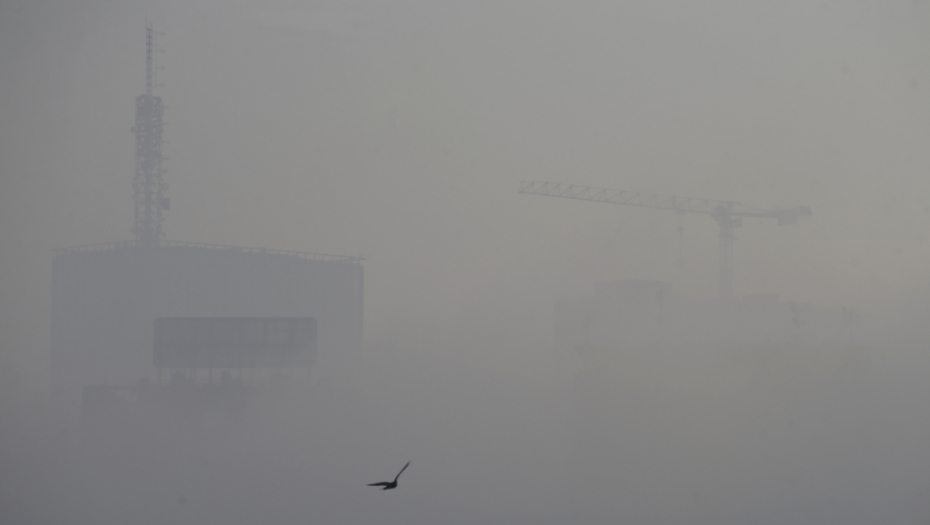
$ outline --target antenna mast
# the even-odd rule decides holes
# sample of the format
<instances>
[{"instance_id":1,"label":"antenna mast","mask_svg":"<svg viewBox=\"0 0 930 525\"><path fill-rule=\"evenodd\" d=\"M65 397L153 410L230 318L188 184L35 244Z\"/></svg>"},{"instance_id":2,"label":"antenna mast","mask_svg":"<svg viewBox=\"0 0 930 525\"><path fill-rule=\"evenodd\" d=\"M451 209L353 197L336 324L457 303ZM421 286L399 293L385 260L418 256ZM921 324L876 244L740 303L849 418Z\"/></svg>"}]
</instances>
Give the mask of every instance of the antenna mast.
<instances>
[{"instance_id":1,"label":"antenna mast","mask_svg":"<svg viewBox=\"0 0 930 525\"><path fill-rule=\"evenodd\" d=\"M133 183L133 190L135 217L133 229L136 241L148 245L157 245L162 235L163 212L169 209L170 201L164 194L168 187L161 179L166 170L162 168L162 156L163 106L161 96L153 96L154 72L155 33L151 22L146 21L146 93L136 97L136 108L135 125L132 129L136 139L135 172Z\"/></svg>"}]
</instances>

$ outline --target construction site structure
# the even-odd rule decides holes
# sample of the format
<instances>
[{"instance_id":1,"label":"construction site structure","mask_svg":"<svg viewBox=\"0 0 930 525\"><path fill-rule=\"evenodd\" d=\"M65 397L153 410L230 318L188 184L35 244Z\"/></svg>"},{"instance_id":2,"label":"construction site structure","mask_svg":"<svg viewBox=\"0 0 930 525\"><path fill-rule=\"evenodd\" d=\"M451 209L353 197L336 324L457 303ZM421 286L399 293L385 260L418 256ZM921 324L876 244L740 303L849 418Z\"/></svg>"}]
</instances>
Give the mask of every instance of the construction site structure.
<instances>
[{"instance_id":1,"label":"construction site structure","mask_svg":"<svg viewBox=\"0 0 930 525\"><path fill-rule=\"evenodd\" d=\"M734 201L721 201L619 190L545 182L521 181L519 193L556 197L623 205L668 210L683 215L690 213L709 215L719 224L719 298L728 299L732 296L733 284L733 249L735 237L734 232L735 228L741 227L743 217L776 219L778 225L797 224L799 216L808 216L812 213L810 208L806 206L765 210L746 206Z\"/></svg>"}]
</instances>

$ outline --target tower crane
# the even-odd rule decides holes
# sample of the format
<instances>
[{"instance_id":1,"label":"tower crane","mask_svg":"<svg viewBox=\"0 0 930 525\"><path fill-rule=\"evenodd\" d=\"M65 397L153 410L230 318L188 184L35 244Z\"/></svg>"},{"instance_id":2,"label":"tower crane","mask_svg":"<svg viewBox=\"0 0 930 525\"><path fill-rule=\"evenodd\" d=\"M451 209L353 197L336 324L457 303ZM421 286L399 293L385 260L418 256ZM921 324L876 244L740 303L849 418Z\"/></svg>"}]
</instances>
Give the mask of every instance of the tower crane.
<instances>
[{"instance_id":1,"label":"tower crane","mask_svg":"<svg viewBox=\"0 0 930 525\"><path fill-rule=\"evenodd\" d=\"M721 201L600 188L545 182L521 181L519 193L529 194L667 210L683 215L690 213L709 215L719 224L719 294L721 299L727 299L732 295L733 277L733 259L734 229L742 226L742 218L768 218L775 219L779 225L797 224L799 216L808 216L812 213L810 208L806 206L765 210L749 207L733 201Z\"/></svg>"}]
</instances>

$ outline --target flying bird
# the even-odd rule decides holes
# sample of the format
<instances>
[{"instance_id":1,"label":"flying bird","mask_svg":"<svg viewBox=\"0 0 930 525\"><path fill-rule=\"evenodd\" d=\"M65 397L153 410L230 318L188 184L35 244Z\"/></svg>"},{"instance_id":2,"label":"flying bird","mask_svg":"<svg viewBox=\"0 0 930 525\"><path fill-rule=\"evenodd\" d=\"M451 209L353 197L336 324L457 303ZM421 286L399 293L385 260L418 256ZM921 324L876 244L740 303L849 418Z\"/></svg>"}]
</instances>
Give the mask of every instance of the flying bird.
<instances>
[{"instance_id":1,"label":"flying bird","mask_svg":"<svg viewBox=\"0 0 930 525\"><path fill-rule=\"evenodd\" d=\"M395 489L398 485L397 481L402 472L409 466L410 462L409 460L393 480L389 482L388 481L369 484L367 486L383 486L382 490Z\"/></svg>"}]
</instances>

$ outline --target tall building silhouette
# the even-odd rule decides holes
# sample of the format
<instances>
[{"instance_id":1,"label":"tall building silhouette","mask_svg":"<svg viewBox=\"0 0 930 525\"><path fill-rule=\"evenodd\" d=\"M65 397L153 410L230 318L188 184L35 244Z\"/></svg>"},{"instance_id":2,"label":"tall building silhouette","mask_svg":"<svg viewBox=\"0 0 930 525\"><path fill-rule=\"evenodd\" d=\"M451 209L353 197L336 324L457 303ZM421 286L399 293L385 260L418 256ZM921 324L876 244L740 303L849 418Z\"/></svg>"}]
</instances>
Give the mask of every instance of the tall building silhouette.
<instances>
[{"instance_id":1,"label":"tall building silhouette","mask_svg":"<svg viewBox=\"0 0 930 525\"><path fill-rule=\"evenodd\" d=\"M78 398L83 386L106 384L133 384L154 379L153 348L154 321L160 317L314 317L317 321L318 354L321 362L345 352L352 352L362 346L363 292L363 270L361 257L227 246L205 243L164 240L163 220L169 205L164 178L162 144L164 106L160 97L153 94L155 37L153 26L146 23L146 92L136 98L135 138L136 162L132 187L135 206L132 240L57 249L53 264L50 376L53 391Z\"/></svg>"}]
</instances>

